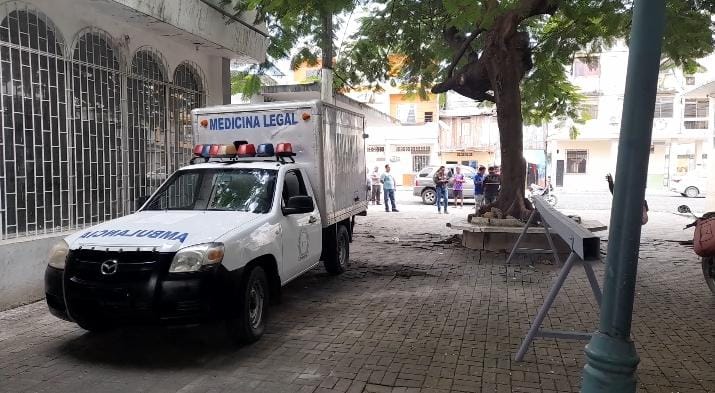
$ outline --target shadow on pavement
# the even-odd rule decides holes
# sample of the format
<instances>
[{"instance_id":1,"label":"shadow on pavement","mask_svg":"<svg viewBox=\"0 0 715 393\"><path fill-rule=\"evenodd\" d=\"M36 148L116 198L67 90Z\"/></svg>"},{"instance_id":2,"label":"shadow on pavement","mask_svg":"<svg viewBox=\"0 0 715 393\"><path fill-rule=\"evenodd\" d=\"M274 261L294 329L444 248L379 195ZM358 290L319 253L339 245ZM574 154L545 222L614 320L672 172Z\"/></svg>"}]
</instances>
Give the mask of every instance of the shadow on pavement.
<instances>
[{"instance_id":1,"label":"shadow on pavement","mask_svg":"<svg viewBox=\"0 0 715 393\"><path fill-rule=\"evenodd\" d=\"M226 356L239 357L244 348L233 343L226 334L221 324L215 323L200 326L180 327L128 327L101 333L86 333L81 336L62 342L57 351L63 356L71 357L88 364L107 365L120 368L132 368L145 370L158 369L176 369L201 366Z\"/></svg>"}]
</instances>

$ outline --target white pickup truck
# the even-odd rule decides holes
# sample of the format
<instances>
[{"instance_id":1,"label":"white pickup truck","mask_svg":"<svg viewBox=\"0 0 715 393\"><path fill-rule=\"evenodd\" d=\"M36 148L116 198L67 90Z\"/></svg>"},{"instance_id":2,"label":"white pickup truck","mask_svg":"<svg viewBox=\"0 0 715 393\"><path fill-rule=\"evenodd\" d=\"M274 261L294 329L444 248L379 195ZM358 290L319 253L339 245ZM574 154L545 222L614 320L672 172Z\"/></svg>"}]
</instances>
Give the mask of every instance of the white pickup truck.
<instances>
[{"instance_id":1,"label":"white pickup truck","mask_svg":"<svg viewBox=\"0 0 715 393\"><path fill-rule=\"evenodd\" d=\"M360 115L317 101L205 108L193 111L195 148L192 163L174 172L135 213L74 233L52 249L45 276L46 298L50 311L60 318L75 322L90 331L107 329L118 325L156 323L182 324L218 318L225 321L231 336L241 342L251 342L260 338L265 328L269 301L278 299L282 286L314 267L322 260L327 272L340 274L347 266L355 216L366 214L364 118Z\"/></svg>"}]
</instances>

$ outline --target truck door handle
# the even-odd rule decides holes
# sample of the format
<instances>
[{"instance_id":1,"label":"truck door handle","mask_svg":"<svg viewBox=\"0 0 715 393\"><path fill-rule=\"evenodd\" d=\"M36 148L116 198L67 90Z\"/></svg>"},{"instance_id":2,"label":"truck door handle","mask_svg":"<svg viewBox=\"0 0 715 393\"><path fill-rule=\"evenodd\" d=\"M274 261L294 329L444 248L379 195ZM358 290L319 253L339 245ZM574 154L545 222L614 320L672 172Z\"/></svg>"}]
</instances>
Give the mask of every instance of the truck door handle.
<instances>
[{"instance_id":1,"label":"truck door handle","mask_svg":"<svg viewBox=\"0 0 715 393\"><path fill-rule=\"evenodd\" d=\"M313 224L313 223L317 222L317 218L316 217L311 215L308 221L309 224Z\"/></svg>"}]
</instances>

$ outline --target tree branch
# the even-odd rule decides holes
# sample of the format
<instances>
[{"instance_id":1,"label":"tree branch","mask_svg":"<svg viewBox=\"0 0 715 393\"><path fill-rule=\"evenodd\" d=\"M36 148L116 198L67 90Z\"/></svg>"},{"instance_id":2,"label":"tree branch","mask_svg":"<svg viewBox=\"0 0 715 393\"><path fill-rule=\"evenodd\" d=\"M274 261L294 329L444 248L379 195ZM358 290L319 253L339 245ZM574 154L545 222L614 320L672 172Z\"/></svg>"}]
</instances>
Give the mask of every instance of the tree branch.
<instances>
[{"instance_id":1,"label":"tree branch","mask_svg":"<svg viewBox=\"0 0 715 393\"><path fill-rule=\"evenodd\" d=\"M469 37L462 43L461 47L458 51L453 58L452 62L446 71L448 79L452 77L454 69L461 58L462 58L466 51L470 46L474 39L486 30L480 27L473 31Z\"/></svg>"},{"instance_id":2,"label":"tree branch","mask_svg":"<svg viewBox=\"0 0 715 393\"><path fill-rule=\"evenodd\" d=\"M523 0L520 5L517 12L520 18L520 21L536 16L541 15L552 15L558 10L559 6L559 0Z\"/></svg>"}]
</instances>

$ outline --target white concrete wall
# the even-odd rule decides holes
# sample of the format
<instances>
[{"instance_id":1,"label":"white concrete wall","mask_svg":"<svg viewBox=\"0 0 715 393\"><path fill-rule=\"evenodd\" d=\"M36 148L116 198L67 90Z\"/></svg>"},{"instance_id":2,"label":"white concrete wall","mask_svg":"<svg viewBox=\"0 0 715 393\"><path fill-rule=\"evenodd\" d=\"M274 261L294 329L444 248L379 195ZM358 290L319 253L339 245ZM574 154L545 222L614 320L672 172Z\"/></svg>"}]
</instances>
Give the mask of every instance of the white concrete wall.
<instances>
[{"instance_id":1,"label":"white concrete wall","mask_svg":"<svg viewBox=\"0 0 715 393\"><path fill-rule=\"evenodd\" d=\"M161 53L167 69L166 79L171 80L175 69L182 62L189 61L198 67L206 93L206 105L222 105L222 66L221 57L209 54L192 46L177 42L168 37L159 36L134 24L107 14L99 13L93 6L78 7L79 2L71 0L29 0L19 4L27 4L30 9L34 8L45 14L56 26L63 38L67 53L72 50L80 32L87 28L102 29L113 38L120 51L120 60L126 66L131 64L131 56L140 48L151 48ZM42 298L44 294L43 276L49 250L64 234L54 234L44 237L36 237L0 242L0 310L6 309ZM5 4L0 1L0 19L4 18ZM88 3L106 3L101 1ZM11 8L13 3L7 3Z\"/></svg>"},{"instance_id":2,"label":"white concrete wall","mask_svg":"<svg viewBox=\"0 0 715 393\"><path fill-rule=\"evenodd\" d=\"M611 141L605 140L596 141L592 140L577 140L570 141L559 141L548 148L552 153L552 161L548 170L549 174L555 183L556 177L556 160L564 160L565 166L563 190L567 192L608 192L607 184L605 180L606 173L611 173L615 175L615 166L616 160L615 151L612 147ZM567 173L568 166L566 157L568 150L585 150L588 152L586 168L586 173L582 174L578 173Z\"/></svg>"},{"instance_id":3,"label":"white concrete wall","mask_svg":"<svg viewBox=\"0 0 715 393\"><path fill-rule=\"evenodd\" d=\"M50 249L65 235L70 233L56 234L50 236L36 237L0 243L0 310L3 310L35 301L44 297L44 274Z\"/></svg>"}]
</instances>

